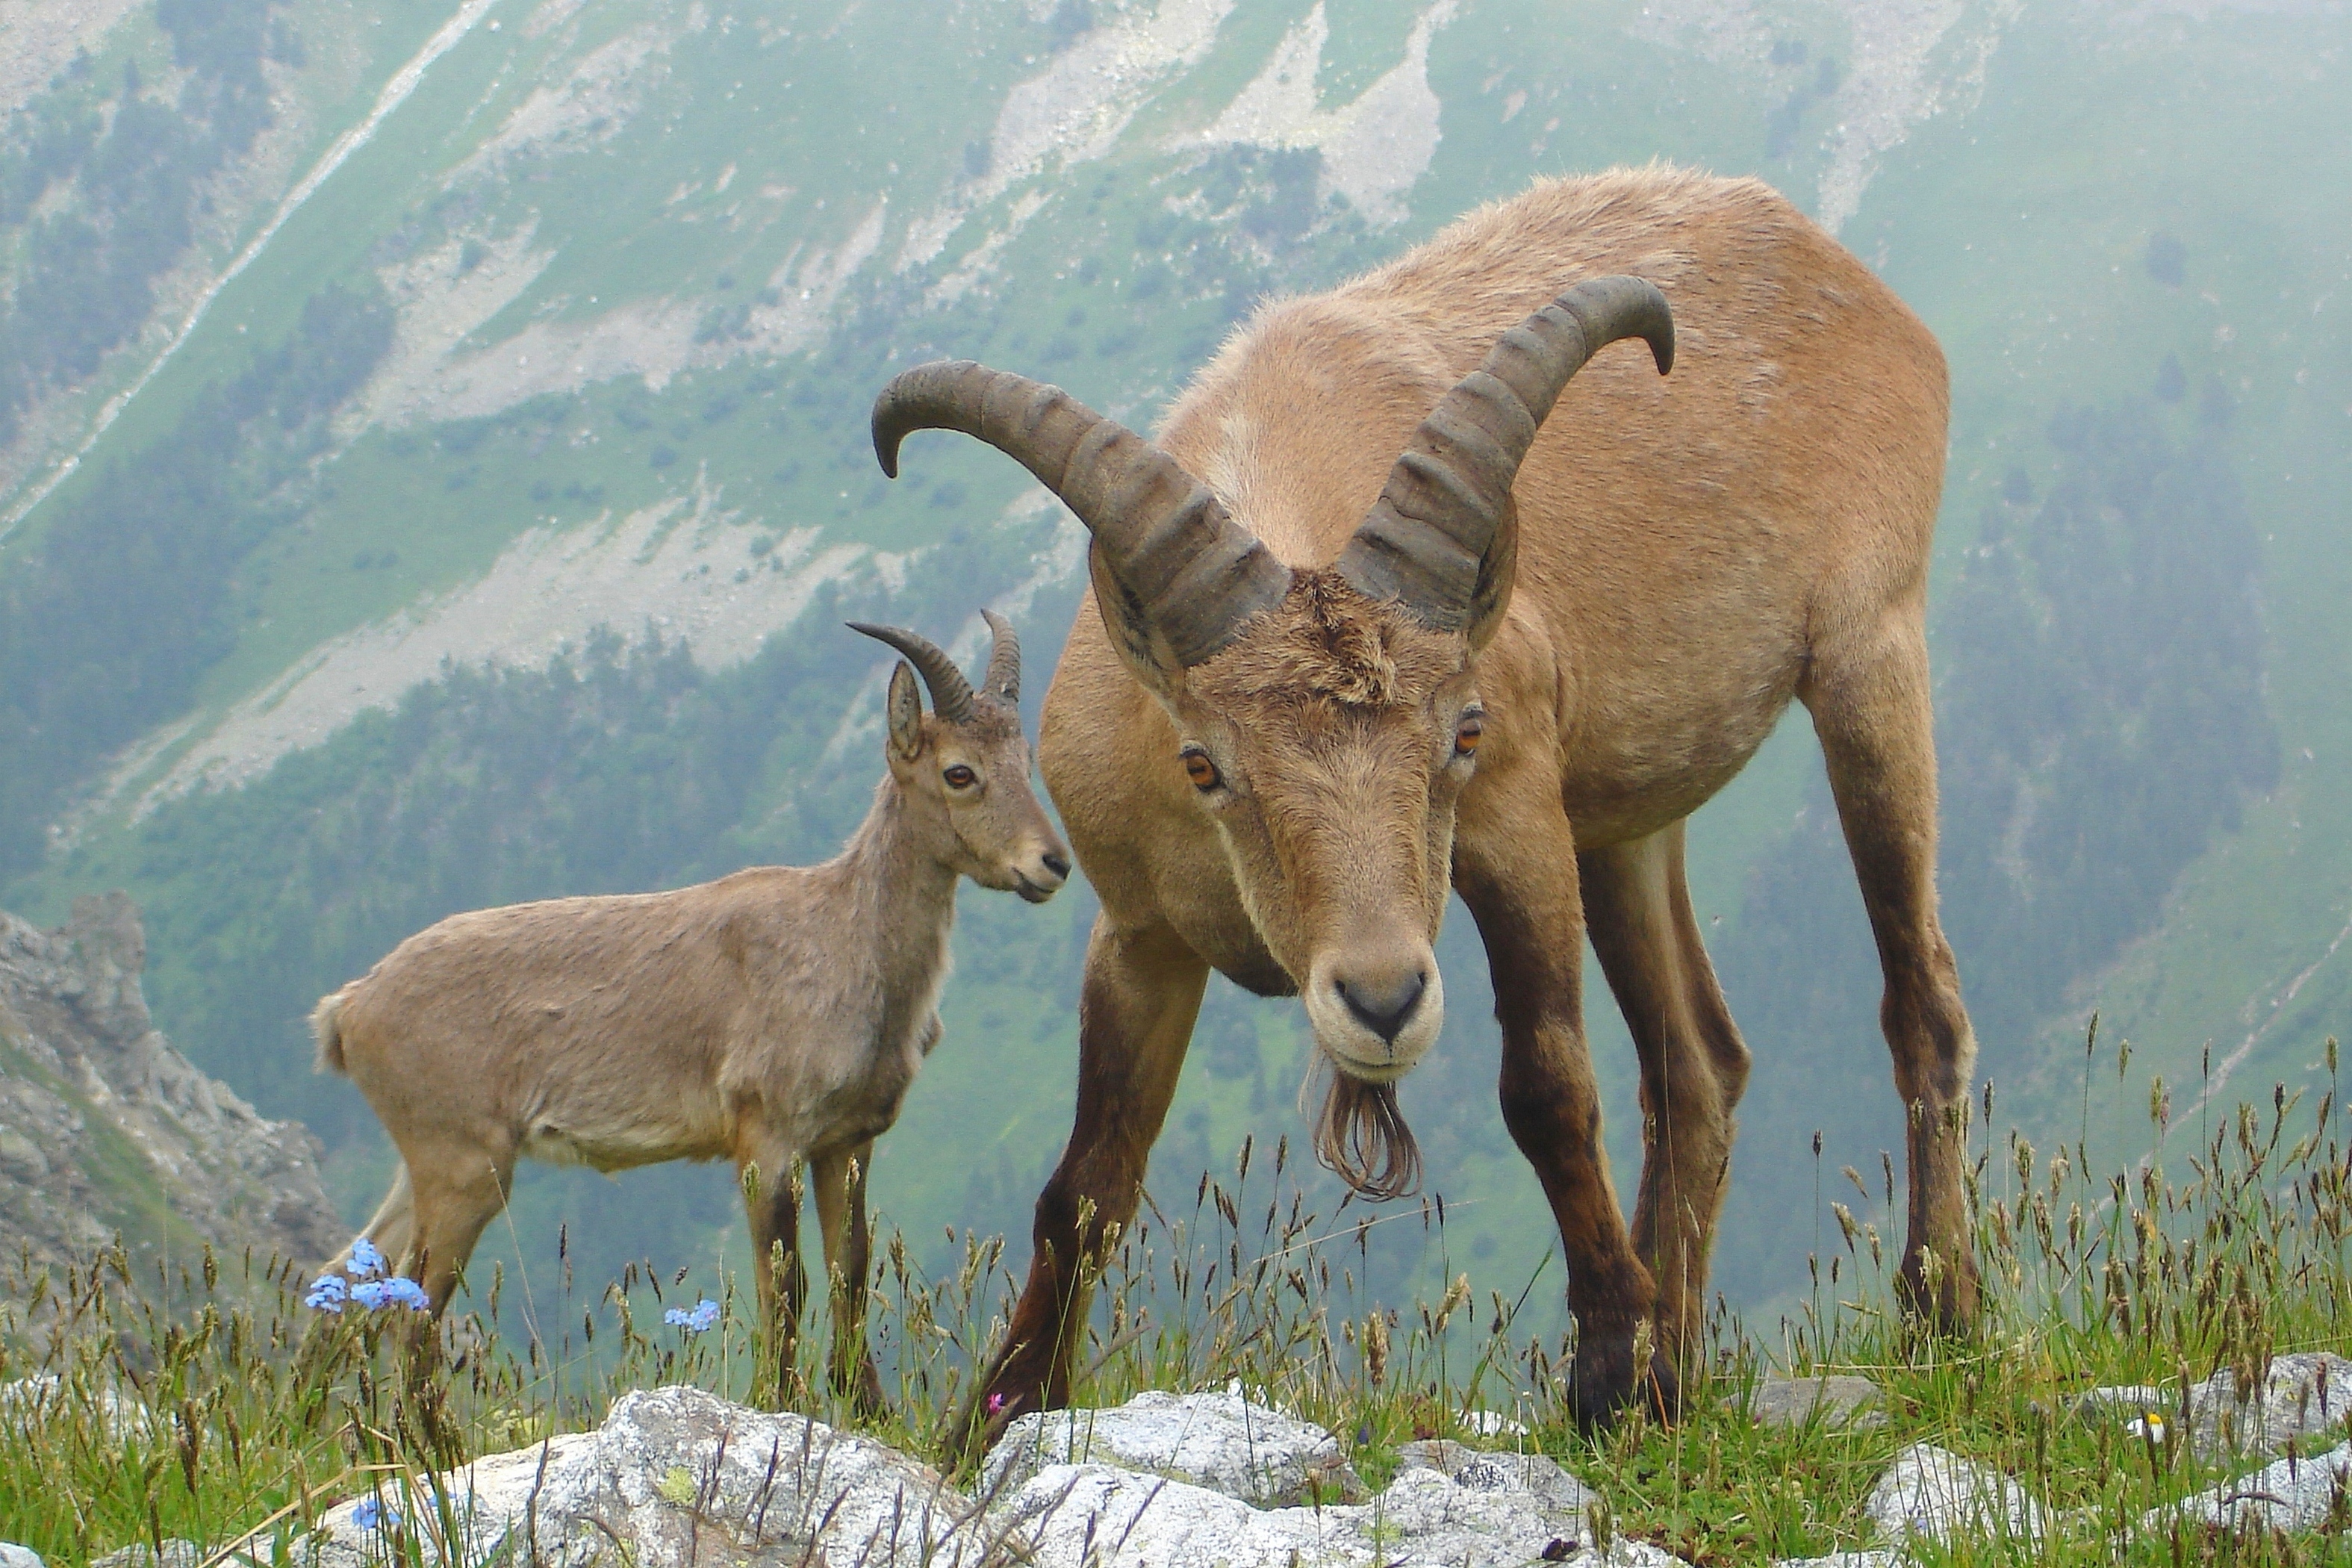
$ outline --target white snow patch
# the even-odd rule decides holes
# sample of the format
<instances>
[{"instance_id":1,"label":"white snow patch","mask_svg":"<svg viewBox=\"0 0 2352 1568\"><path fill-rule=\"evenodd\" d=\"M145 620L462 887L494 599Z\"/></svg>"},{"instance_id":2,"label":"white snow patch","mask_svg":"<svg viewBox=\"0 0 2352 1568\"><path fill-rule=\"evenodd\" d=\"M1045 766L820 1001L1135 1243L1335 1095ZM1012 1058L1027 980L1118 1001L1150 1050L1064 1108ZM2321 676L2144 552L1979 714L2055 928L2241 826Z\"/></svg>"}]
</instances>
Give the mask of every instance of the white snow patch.
<instances>
[{"instance_id":1,"label":"white snow patch","mask_svg":"<svg viewBox=\"0 0 2352 1568\"><path fill-rule=\"evenodd\" d=\"M931 261L967 217L1057 159L1066 166L1104 156L1163 79L1204 58L1235 0L1163 0L1150 13L1129 13L1089 31L1053 58L1041 73L1013 87L992 127L988 170L909 226L895 265L901 273Z\"/></svg>"},{"instance_id":2,"label":"white snow patch","mask_svg":"<svg viewBox=\"0 0 2352 1568\"><path fill-rule=\"evenodd\" d=\"M448 665L542 668L604 626L635 643L655 635L685 642L704 668L723 668L750 658L768 635L793 624L822 585L845 576L868 551L852 543L820 547L814 528L787 532L764 559L751 553L751 530L725 526L736 514L719 510L717 492L698 481L696 491L636 511L615 525L607 519L573 530L535 529L515 540L478 581L317 647L258 692L238 703L139 801L134 817L191 790L233 787L257 777L289 752L323 742L363 712L394 705L408 690L439 678Z\"/></svg>"},{"instance_id":3,"label":"white snow patch","mask_svg":"<svg viewBox=\"0 0 2352 1568\"><path fill-rule=\"evenodd\" d=\"M1440 142L1441 102L1426 79L1430 41L1455 15L1455 0L1438 0L1421 14L1409 35L1404 59L1350 102L1329 111L1319 108L1317 82L1329 30L1323 0L1318 0L1307 16L1290 29L1260 72L1199 139L1204 144L1244 143L1273 148L1318 148L1322 154L1324 191L1337 191L1371 223L1392 224L1407 216L1405 198L1428 167Z\"/></svg>"}]
</instances>

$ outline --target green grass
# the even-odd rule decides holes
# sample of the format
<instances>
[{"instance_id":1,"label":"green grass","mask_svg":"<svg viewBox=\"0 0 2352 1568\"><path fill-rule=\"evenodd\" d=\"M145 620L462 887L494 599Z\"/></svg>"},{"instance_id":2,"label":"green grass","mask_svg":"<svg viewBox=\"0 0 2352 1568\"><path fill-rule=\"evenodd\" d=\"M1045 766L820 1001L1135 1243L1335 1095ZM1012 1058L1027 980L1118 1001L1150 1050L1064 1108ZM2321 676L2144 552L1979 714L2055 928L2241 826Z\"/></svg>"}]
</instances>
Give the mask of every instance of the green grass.
<instances>
[{"instance_id":1,"label":"green grass","mask_svg":"<svg viewBox=\"0 0 2352 1568\"><path fill-rule=\"evenodd\" d=\"M2089 1387L2133 1382L2175 1389L2225 1366L2245 1378L2287 1350L2352 1349L2352 1146L2341 1105L2281 1091L2219 1116L2175 1169L2159 1161L2092 1173L2080 1145L2039 1153L2019 1137L1983 1150L1969 1184L1987 1294L1978 1330L1963 1342L1919 1336L1890 1311L1883 1281L1895 1240L1855 1220L1816 1268L1816 1296L1767 1331L1717 1312L1679 1420L1667 1426L1638 1409L1606 1435L1579 1433L1559 1397L1570 1339L1523 1331L1529 1300L1559 1289L1557 1270L1475 1286L1462 1273L1439 1299L1391 1306L1365 1299L1361 1273L1374 1229L1417 1223L1444 1242L1444 1205L1321 1215L1307 1208L1286 1150L1243 1153L1231 1177L1202 1175L1188 1210L1148 1209L1107 1258L1075 1402L1108 1405L1146 1388L1245 1387L1336 1432L1368 1483L1384 1484L1402 1442L1460 1434L1471 1412L1495 1410L1526 1424L1513 1442L1550 1454L1605 1498L1605 1526L1706 1567L1867 1547L1864 1499L1899 1449L1930 1441L2015 1478L2051 1512L2046 1541L1962 1540L1916 1552L1924 1563L2352 1562L2352 1540L2334 1527L2291 1540L2138 1529L2142 1517L2259 1463L2216 1464L2070 1412ZM600 1292L575 1290L562 1264L536 1281L497 1268L436 1336L397 1310L326 1317L301 1305L304 1277L283 1264L202 1257L135 1270L120 1247L61 1278L20 1268L0 1313L0 1378L56 1375L59 1394L0 1413L0 1518L52 1562L76 1562L126 1542L181 1537L278 1562L306 1522L336 1501L373 1490L434 1531L431 1477L470 1457L593 1426L618 1392L680 1381L757 1403L777 1382L743 1290L722 1282L720 1321L701 1336L661 1324L661 1312L695 1294L633 1266ZM940 1454L971 1368L1001 1331L1013 1282L1002 1237L952 1233L954 1267L929 1277L895 1233L877 1250L872 1330L892 1408L866 1428L915 1453ZM1746 1392L1764 1371L1864 1373L1881 1384L1885 1426L1762 1426L1746 1415ZM825 1388L820 1322L810 1325L783 1379L784 1405L841 1426L860 1424ZM109 1390L137 1402L130 1415L106 1415ZM2172 1136L2152 1105L2151 1142Z\"/></svg>"}]
</instances>

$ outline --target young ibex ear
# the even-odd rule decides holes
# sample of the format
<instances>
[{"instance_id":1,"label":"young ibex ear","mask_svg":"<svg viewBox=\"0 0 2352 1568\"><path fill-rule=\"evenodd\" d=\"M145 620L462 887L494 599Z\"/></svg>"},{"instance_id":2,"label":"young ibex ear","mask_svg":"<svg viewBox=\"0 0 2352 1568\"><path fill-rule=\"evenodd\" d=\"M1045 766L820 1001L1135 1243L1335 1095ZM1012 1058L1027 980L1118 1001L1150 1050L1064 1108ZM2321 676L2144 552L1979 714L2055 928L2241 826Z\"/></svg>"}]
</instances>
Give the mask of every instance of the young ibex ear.
<instances>
[{"instance_id":1,"label":"young ibex ear","mask_svg":"<svg viewBox=\"0 0 2352 1568\"><path fill-rule=\"evenodd\" d=\"M895 753L910 762L920 753L922 743L921 723L922 710L915 670L903 660L895 667L890 679L887 700L887 713L890 744Z\"/></svg>"}]
</instances>

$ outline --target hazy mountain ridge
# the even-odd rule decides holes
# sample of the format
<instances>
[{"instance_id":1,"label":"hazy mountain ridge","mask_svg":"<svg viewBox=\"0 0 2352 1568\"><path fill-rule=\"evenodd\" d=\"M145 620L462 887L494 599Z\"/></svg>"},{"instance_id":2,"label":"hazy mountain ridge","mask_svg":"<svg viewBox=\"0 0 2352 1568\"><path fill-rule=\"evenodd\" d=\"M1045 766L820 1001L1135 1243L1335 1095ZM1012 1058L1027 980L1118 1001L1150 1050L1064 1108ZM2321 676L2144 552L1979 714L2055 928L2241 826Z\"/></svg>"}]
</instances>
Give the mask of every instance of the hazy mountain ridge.
<instances>
[{"instance_id":1,"label":"hazy mountain ridge","mask_svg":"<svg viewBox=\"0 0 2352 1568\"><path fill-rule=\"evenodd\" d=\"M1622 5L1562 24L1535 4L957 6L913 35L868 7L471 3L414 16L352 13L348 43L330 8L256 7L314 64L268 67L345 117L308 132L318 157L381 107L400 68L425 63L0 558L1 640L5 775L20 907L112 880L138 888L158 933L157 1005L192 1051L280 1111L364 1133L347 1093L283 1073L304 1006L416 924L471 902L689 879L740 861L828 853L871 780L874 660L829 623L854 610L948 632L988 597L1024 599L1035 691L1076 594L1074 542L1007 462L961 443L923 442L895 488L875 474L862 413L891 368L938 353L971 354L1051 378L1139 425L1261 292L1325 285L1539 173L1664 155L1768 176L1841 230L1938 330L1955 367L1955 449L1934 606L1948 775L1946 889L1990 1068L2007 1087L2067 1070L2042 1032L2104 1003L2168 1078L2294 982L2242 1071L2299 1071L2352 992L2329 943L2347 914L2345 658L2326 627L2345 588L2340 468L2352 388L2344 216L2314 194L2344 172L2325 129L2343 108L2347 11L2085 14L2055 5ZM1801 732L1695 824L1701 909L1759 1060L1725 1264L1782 1283L1822 1074L1853 1076L1864 1114L1832 1131L1831 1169L1893 1144L1867 940ZM898 1213L1015 1226L1064 1130L1081 902L1029 912L973 898L944 1048L877 1182ZM1407 1091L1442 1184L1495 1258L1536 1246L1541 1213L1496 1123L1475 944L1457 920L1443 949L1457 997L1447 1044ZM1219 995L1170 1132L1166 1169L1287 1128L1300 1046L1287 1015ZM2249 167L2220 117L2260 91L2273 155ZM79 800L78 847L37 871L38 829ZM1619 1091L1631 1064L1596 984L1596 1054ZM318 58L374 62L337 98ZM1627 1093L1612 1101L1620 1152L1639 1128ZM497 652L520 670L444 675Z\"/></svg>"}]
</instances>

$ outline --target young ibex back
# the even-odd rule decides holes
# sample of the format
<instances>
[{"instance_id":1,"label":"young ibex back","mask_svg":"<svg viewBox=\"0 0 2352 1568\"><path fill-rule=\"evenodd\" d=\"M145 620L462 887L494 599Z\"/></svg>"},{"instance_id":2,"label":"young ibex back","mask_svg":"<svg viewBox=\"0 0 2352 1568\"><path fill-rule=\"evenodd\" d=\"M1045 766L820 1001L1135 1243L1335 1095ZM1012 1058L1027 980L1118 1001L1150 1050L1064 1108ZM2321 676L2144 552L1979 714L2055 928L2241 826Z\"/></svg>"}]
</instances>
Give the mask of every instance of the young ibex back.
<instances>
[{"instance_id":1,"label":"young ibex back","mask_svg":"<svg viewBox=\"0 0 2352 1568\"><path fill-rule=\"evenodd\" d=\"M483 1228L503 1205L519 1156L613 1170L677 1159L731 1158L745 1182L762 1313L788 1344L806 1288L797 1248L798 1163L808 1163L835 1301L835 1374L865 1398L879 1396L860 1325L868 1252L863 1187L873 1138L892 1125L909 1084L940 1034L934 1005L946 975L958 877L1042 902L1066 881L1070 854L1030 789L1031 760L1017 712L1020 652L1011 626L990 613L994 649L978 691L938 647L906 630L856 625L906 655L888 682L887 771L867 816L837 858L814 868L757 868L671 892L563 899L457 914L406 940L368 973L321 1000L312 1017L321 1068L347 1073L371 1102L402 1155L402 1171L364 1235L442 1310ZM923 714L915 671L930 689L933 712Z\"/></svg>"}]
</instances>

